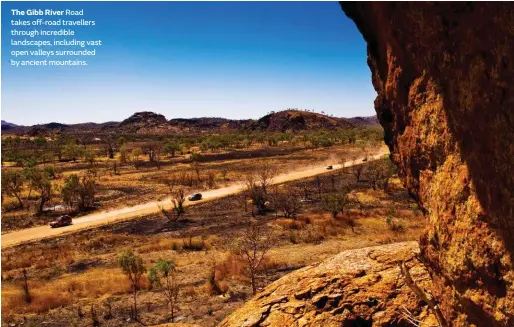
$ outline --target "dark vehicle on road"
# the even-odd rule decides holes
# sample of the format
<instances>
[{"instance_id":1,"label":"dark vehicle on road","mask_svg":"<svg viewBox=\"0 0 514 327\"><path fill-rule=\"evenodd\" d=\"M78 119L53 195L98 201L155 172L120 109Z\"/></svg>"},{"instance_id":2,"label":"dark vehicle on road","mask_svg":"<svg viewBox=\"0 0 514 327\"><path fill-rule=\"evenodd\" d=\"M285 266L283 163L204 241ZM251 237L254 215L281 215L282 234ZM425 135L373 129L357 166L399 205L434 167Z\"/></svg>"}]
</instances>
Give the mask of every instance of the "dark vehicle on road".
<instances>
[{"instance_id":1,"label":"dark vehicle on road","mask_svg":"<svg viewBox=\"0 0 514 327\"><path fill-rule=\"evenodd\" d=\"M368 161L368 158L367 157L362 160L364 162Z\"/></svg>"},{"instance_id":2,"label":"dark vehicle on road","mask_svg":"<svg viewBox=\"0 0 514 327\"><path fill-rule=\"evenodd\" d=\"M332 164L331 166L330 164L329 167L328 165L326 169L328 170L332 170L333 168Z\"/></svg>"},{"instance_id":3,"label":"dark vehicle on road","mask_svg":"<svg viewBox=\"0 0 514 327\"><path fill-rule=\"evenodd\" d=\"M71 217L67 215L65 215L58 217L56 220L50 223L51 228L61 227L71 225L72 223L72 219Z\"/></svg>"},{"instance_id":4,"label":"dark vehicle on road","mask_svg":"<svg viewBox=\"0 0 514 327\"><path fill-rule=\"evenodd\" d=\"M202 199L202 194L200 193L197 193L190 195L188 198L189 201L197 201Z\"/></svg>"}]
</instances>

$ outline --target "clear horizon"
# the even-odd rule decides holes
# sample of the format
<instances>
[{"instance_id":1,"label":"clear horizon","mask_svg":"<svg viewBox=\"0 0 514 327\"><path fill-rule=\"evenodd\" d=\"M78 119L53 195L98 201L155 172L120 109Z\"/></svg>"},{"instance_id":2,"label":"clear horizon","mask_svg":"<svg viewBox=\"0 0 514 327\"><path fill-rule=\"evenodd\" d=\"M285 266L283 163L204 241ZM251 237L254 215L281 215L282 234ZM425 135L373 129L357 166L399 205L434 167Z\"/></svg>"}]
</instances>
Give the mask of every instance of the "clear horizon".
<instances>
[{"instance_id":1,"label":"clear horizon","mask_svg":"<svg viewBox=\"0 0 514 327\"><path fill-rule=\"evenodd\" d=\"M163 115L167 118L221 117L231 119L258 119L269 112L293 108L308 109L340 117L370 116L375 114L373 103L376 94L371 83L371 74L367 65L366 44L353 22L346 17L336 2L53 2L2 2L2 120L21 125L31 125L55 122L67 124L94 122L120 121L139 111L152 111ZM104 44L86 67L13 67L9 65L11 12L12 8L23 9L84 9L84 19L97 21L95 27L77 29L77 34L89 39L101 39Z\"/></svg>"}]
</instances>

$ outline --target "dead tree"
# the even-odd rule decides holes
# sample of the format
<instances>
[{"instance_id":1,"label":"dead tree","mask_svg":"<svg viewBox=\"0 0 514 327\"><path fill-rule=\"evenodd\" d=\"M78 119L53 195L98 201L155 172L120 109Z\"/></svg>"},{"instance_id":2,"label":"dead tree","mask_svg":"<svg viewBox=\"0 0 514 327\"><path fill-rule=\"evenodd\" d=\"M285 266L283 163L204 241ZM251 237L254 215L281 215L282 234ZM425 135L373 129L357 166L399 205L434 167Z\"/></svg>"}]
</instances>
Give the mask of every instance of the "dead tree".
<instances>
[{"instance_id":1,"label":"dead tree","mask_svg":"<svg viewBox=\"0 0 514 327\"><path fill-rule=\"evenodd\" d=\"M294 218L300 209L301 205L299 196L295 190L289 189L280 189L273 193L272 202L274 206L277 211L281 211L286 218Z\"/></svg>"},{"instance_id":2,"label":"dead tree","mask_svg":"<svg viewBox=\"0 0 514 327\"><path fill-rule=\"evenodd\" d=\"M186 199L185 193L183 189L179 189L170 193L172 193L172 198L171 200L172 206L171 210L165 209L164 205L158 204L158 206L161 212L169 221L174 222L178 221L181 215L185 214L184 203Z\"/></svg>"},{"instance_id":3,"label":"dead tree","mask_svg":"<svg viewBox=\"0 0 514 327\"><path fill-rule=\"evenodd\" d=\"M23 284L24 298L26 303L31 303L32 299L29 288L28 281L27 272L25 268L24 268L22 272L23 274Z\"/></svg>"},{"instance_id":4,"label":"dead tree","mask_svg":"<svg viewBox=\"0 0 514 327\"><path fill-rule=\"evenodd\" d=\"M268 189L269 185L271 185L274 178L277 174L276 170L272 165L267 162L266 163L258 167L257 172L257 177L260 184L264 193L267 194Z\"/></svg>"},{"instance_id":5,"label":"dead tree","mask_svg":"<svg viewBox=\"0 0 514 327\"><path fill-rule=\"evenodd\" d=\"M242 237L235 241L234 254L238 257L246 261L252 289L254 296L257 292L256 275L261 265L266 254L271 249L272 243L270 234L262 230L259 226L251 225L245 231Z\"/></svg>"}]
</instances>

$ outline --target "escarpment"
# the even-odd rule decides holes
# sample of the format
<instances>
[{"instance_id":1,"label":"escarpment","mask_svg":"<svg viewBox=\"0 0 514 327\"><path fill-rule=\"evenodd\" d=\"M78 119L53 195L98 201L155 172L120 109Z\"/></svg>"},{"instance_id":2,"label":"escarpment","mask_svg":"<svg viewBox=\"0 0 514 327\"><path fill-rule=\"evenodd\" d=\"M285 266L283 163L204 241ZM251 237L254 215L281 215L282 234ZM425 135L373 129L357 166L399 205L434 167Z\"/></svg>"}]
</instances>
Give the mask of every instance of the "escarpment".
<instances>
[{"instance_id":1,"label":"escarpment","mask_svg":"<svg viewBox=\"0 0 514 327\"><path fill-rule=\"evenodd\" d=\"M385 139L407 187L423 208L427 217L427 226L421 241L421 253L426 266L433 279L435 295L447 320L455 326L514 326L514 83L514 5L509 3L341 3L344 12L354 21L366 40L368 49L368 61L372 74L372 81L378 95L374 103L379 119L385 130Z\"/></svg>"}]
</instances>

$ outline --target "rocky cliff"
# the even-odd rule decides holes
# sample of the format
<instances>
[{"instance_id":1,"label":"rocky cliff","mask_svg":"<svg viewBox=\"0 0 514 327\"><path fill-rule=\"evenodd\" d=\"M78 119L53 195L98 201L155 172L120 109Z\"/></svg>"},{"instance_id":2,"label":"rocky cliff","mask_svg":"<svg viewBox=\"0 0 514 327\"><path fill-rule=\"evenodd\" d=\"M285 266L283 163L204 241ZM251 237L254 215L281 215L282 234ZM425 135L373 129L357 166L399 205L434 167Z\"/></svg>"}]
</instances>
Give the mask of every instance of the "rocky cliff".
<instances>
[{"instance_id":1,"label":"rocky cliff","mask_svg":"<svg viewBox=\"0 0 514 327\"><path fill-rule=\"evenodd\" d=\"M434 282L434 291L447 320L457 326L514 326L514 96L514 5L510 3L445 3L341 3L343 10L354 21L366 40L368 49L368 61L372 74L372 81L378 95L375 101L375 108L386 133L385 140L409 190L424 209L427 216L427 227L421 242L422 256Z\"/></svg>"},{"instance_id":2,"label":"rocky cliff","mask_svg":"<svg viewBox=\"0 0 514 327\"><path fill-rule=\"evenodd\" d=\"M385 140L407 188L423 209L427 219L427 225L420 243L421 259L431 278L432 292L449 326L514 326L514 55L514 5L510 3L460 2L418 3L360 2L340 4L344 11L356 24L367 43L368 63L372 73L372 82L378 94L374 104L379 120L385 131ZM221 324L227 326L405 326L410 324L390 312L404 307L412 312L413 293L383 293L387 287L376 289L375 284L363 282L357 293L353 291L363 277L373 275L370 271L383 271L377 283L383 283L388 270L393 275L393 268L365 268L365 274L350 272L347 278L340 277L349 271L347 265L370 266L354 253L337 265L337 256L332 263L302 270L277 281ZM419 302L413 318L424 321L423 304ZM370 303L376 298L382 306L379 311ZM402 255L392 252L389 256L402 260ZM307 298L301 290L310 290Z\"/></svg>"}]
</instances>

